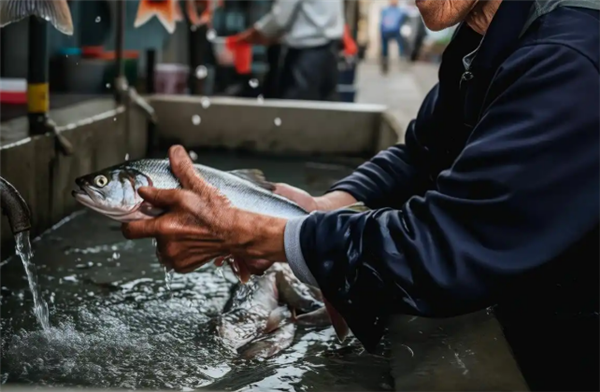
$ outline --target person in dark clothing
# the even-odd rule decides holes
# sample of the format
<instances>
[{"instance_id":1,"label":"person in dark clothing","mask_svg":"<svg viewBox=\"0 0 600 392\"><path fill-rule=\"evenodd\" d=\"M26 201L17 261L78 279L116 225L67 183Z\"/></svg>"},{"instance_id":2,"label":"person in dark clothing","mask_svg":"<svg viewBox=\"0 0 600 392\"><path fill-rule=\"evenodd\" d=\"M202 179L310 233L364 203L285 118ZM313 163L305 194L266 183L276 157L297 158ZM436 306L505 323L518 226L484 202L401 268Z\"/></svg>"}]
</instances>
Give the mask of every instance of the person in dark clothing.
<instances>
[{"instance_id":1,"label":"person in dark clothing","mask_svg":"<svg viewBox=\"0 0 600 392\"><path fill-rule=\"evenodd\" d=\"M233 254L251 273L260 273L277 261L286 261L300 280L319 287L330 304L343 316L357 339L369 350L376 348L391 314L405 314L428 317L460 316L492 305L531 390L599 390L599 312L600 88L600 4L595 0L514 1L424 0L416 1L427 27L437 31L462 21L444 54L439 73L439 83L429 92L405 136L406 143L384 150L332 187L326 195L316 197L282 184L276 190L313 213L303 218L287 220L234 209L221 194L198 177L185 150L177 146L171 150L171 165L186 189L171 191L141 188L141 196L170 210L154 220L128 223L122 229L127 238L156 237L163 262L182 272L189 272L220 255ZM360 200L373 210L361 213L342 208Z\"/></svg>"},{"instance_id":2,"label":"person in dark clothing","mask_svg":"<svg viewBox=\"0 0 600 392\"><path fill-rule=\"evenodd\" d=\"M267 60L269 67L263 85L263 96L267 99L275 99L279 98L279 91L278 87L279 83L279 78L280 60L282 53L282 45L275 43L267 46Z\"/></svg>"}]
</instances>

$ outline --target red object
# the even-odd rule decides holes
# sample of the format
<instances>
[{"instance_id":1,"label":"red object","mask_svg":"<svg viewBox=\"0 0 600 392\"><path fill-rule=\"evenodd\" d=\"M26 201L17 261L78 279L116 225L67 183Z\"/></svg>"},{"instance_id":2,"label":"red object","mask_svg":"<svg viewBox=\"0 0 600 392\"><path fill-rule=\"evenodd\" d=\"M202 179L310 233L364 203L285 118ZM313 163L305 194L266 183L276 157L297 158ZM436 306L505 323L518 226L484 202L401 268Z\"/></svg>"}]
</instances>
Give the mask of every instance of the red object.
<instances>
[{"instance_id":1,"label":"red object","mask_svg":"<svg viewBox=\"0 0 600 392\"><path fill-rule=\"evenodd\" d=\"M83 57L90 58L96 58L101 56L104 51L104 50L103 46L85 46L81 48L82 54Z\"/></svg>"},{"instance_id":2,"label":"red object","mask_svg":"<svg viewBox=\"0 0 600 392\"><path fill-rule=\"evenodd\" d=\"M345 25L344 32L343 40L344 48L344 53L348 56L353 56L357 54L358 52L358 48L350 32L348 25Z\"/></svg>"},{"instance_id":3,"label":"red object","mask_svg":"<svg viewBox=\"0 0 600 392\"><path fill-rule=\"evenodd\" d=\"M8 104L27 104L27 84L25 79L2 78L0 81L0 102Z\"/></svg>"},{"instance_id":4,"label":"red object","mask_svg":"<svg viewBox=\"0 0 600 392\"><path fill-rule=\"evenodd\" d=\"M116 56L116 52L114 51L105 51L107 52L103 52L97 56L96 57L101 59L108 60L114 60ZM123 53L123 58L126 59L138 59L139 57L139 52L134 50L125 50Z\"/></svg>"},{"instance_id":5,"label":"red object","mask_svg":"<svg viewBox=\"0 0 600 392\"><path fill-rule=\"evenodd\" d=\"M248 74L251 72L252 56L252 45L248 43L241 42L237 36L226 37L226 48L232 52L234 56L234 65L237 73L242 74Z\"/></svg>"},{"instance_id":6,"label":"red object","mask_svg":"<svg viewBox=\"0 0 600 392\"><path fill-rule=\"evenodd\" d=\"M0 101L1 103L12 104L26 104L27 102L27 96L26 92L0 91Z\"/></svg>"}]
</instances>

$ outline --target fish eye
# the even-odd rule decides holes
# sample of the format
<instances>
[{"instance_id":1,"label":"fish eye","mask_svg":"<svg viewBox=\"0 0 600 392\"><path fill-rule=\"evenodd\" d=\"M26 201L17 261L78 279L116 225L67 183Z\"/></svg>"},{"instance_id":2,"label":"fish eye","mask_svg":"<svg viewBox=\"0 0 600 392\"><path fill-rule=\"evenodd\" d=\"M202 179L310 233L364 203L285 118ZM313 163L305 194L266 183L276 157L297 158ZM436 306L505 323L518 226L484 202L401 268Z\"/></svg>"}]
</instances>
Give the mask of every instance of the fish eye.
<instances>
[{"instance_id":1,"label":"fish eye","mask_svg":"<svg viewBox=\"0 0 600 392\"><path fill-rule=\"evenodd\" d=\"M108 184L108 180L106 176L102 175L100 175L94 178L94 183L96 186L101 188L107 185Z\"/></svg>"}]
</instances>

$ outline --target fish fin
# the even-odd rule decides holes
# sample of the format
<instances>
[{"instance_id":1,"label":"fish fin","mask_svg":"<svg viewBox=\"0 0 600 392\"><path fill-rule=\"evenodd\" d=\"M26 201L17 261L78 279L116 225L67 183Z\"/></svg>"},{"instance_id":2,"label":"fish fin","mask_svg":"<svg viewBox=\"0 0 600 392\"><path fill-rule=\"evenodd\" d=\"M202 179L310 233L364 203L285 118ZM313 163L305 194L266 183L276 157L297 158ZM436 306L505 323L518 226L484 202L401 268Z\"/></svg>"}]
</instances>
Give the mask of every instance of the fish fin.
<instances>
[{"instance_id":1,"label":"fish fin","mask_svg":"<svg viewBox=\"0 0 600 392\"><path fill-rule=\"evenodd\" d=\"M235 170L228 172L231 174L249 181L258 186L269 191L275 191L275 185L267 181L264 174L261 170L257 169L238 169L240 170Z\"/></svg>"},{"instance_id":2,"label":"fish fin","mask_svg":"<svg viewBox=\"0 0 600 392\"><path fill-rule=\"evenodd\" d=\"M256 359L266 359L271 357L290 347L293 342L296 330L296 326L293 324L288 324L283 326L279 329L264 337L258 340L251 342L242 348L240 355L243 359L249 360Z\"/></svg>"},{"instance_id":3,"label":"fish fin","mask_svg":"<svg viewBox=\"0 0 600 392\"><path fill-rule=\"evenodd\" d=\"M328 301L324 297L324 303L330 318L332 324L337 336L339 341L343 343L345 340L349 332L349 328L346 322L343 318Z\"/></svg>"},{"instance_id":4,"label":"fish fin","mask_svg":"<svg viewBox=\"0 0 600 392\"><path fill-rule=\"evenodd\" d=\"M351 210L355 212L365 212L370 211L370 207L369 209L363 202L358 202L348 206L341 208Z\"/></svg>"},{"instance_id":5,"label":"fish fin","mask_svg":"<svg viewBox=\"0 0 600 392\"><path fill-rule=\"evenodd\" d=\"M42 19L49 21L57 30L66 35L73 35L73 23L69 6L66 0L2 0L0 3L0 28L30 16L36 16Z\"/></svg>"},{"instance_id":6,"label":"fish fin","mask_svg":"<svg viewBox=\"0 0 600 392\"><path fill-rule=\"evenodd\" d=\"M169 33L174 33L176 25L175 16L175 7L174 0L167 0L160 2L145 0L141 0L138 9L135 21L134 22L134 27L137 28L145 24L155 15Z\"/></svg>"},{"instance_id":7,"label":"fish fin","mask_svg":"<svg viewBox=\"0 0 600 392\"><path fill-rule=\"evenodd\" d=\"M309 327L326 327L332 325L331 317L326 306L311 312L302 314L296 317L294 320L298 325Z\"/></svg>"}]
</instances>

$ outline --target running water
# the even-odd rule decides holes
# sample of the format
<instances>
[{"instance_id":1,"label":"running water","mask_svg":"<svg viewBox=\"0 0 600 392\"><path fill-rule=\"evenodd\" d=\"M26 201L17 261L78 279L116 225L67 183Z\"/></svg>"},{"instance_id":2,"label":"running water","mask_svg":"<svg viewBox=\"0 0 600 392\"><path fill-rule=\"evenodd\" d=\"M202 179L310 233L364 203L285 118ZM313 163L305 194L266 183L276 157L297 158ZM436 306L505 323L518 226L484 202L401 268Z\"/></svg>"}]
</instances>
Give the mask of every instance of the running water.
<instances>
[{"instance_id":1,"label":"running water","mask_svg":"<svg viewBox=\"0 0 600 392\"><path fill-rule=\"evenodd\" d=\"M28 280L29 287L32 294L34 303L33 312L38 322L44 331L48 331L50 328L48 304L42 299L38 284L34 266L30 261L33 255L33 253L30 242L29 231L24 231L15 235L16 245L16 253L21 258Z\"/></svg>"}]
</instances>

